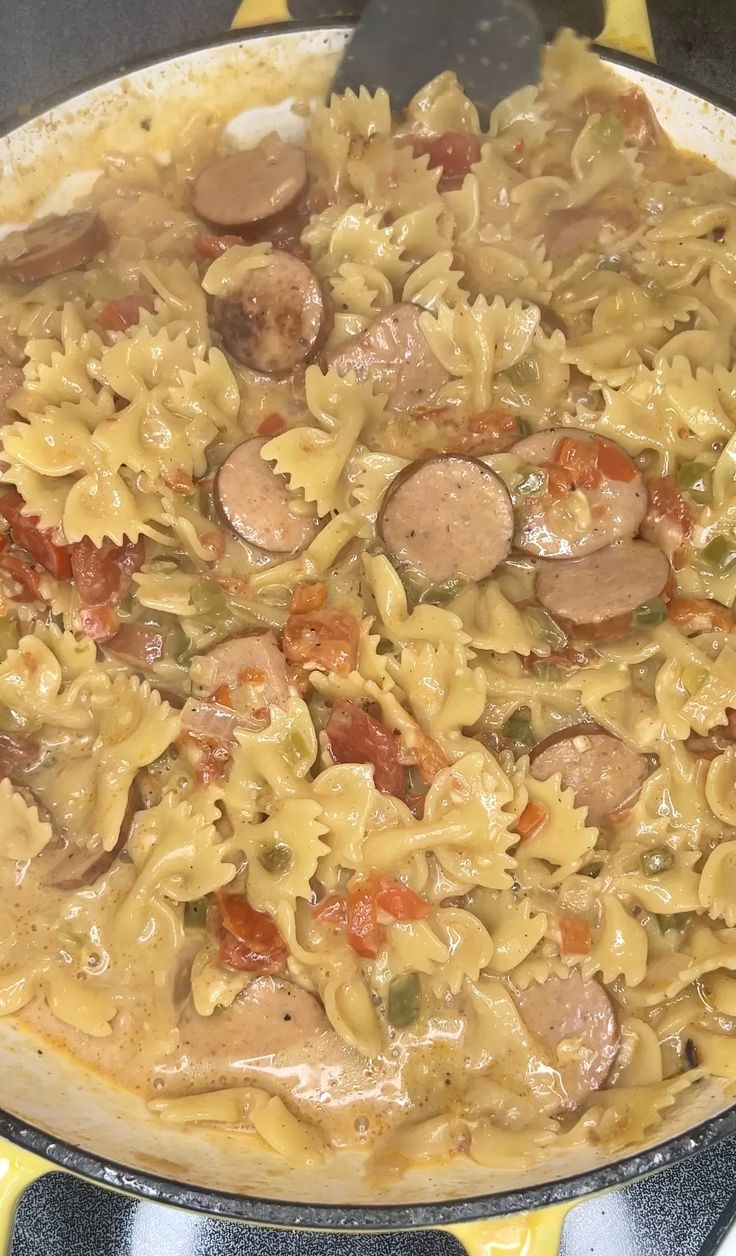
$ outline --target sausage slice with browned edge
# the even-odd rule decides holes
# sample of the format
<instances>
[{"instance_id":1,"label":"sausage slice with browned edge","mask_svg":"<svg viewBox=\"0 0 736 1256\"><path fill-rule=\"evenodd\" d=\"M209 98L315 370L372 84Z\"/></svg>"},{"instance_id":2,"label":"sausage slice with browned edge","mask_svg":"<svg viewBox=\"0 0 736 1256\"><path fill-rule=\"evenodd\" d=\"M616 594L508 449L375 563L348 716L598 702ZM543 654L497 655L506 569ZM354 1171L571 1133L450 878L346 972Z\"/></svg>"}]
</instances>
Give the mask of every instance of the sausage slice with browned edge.
<instances>
[{"instance_id":1,"label":"sausage slice with browned edge","mask_svg":"<svg viewBox=\"0 0 736 1256\"><path fill-rule=\"evenodd\" d=\"M371 382L379 392L387 394L389 404L394 410L409 411L427 404L448 381L450 377L431 350L418 322L423 309L410 303L399 303L386 308L365 331L354 337L328 356L326 364L342 376L352 372L360 382Z\"/></svg>"},{"instance_id":2,"label":"sausage slice with browned edge","mask_svg":"<svg viewBox=\"0 0 736 1256\"><path fill-rule=\"evenodd\" d=\"M518 497L516 502L517 524L515 543L520 550L539 557L562 559L582 557L636 534L647 510L647 492L632 462L628 479L611 479L603 474L598 487L578 490L574 483L561 491L562 496L553 497L545 491ZM568 438L587 443L594 441L613 449L626 465L627 455L613 442L579 429L569 428L554 428L525 437L514 445L511 452L525 464L540 466L553 463L560 442ZM585 503L579 501L579 492L584 493Z\"/></svg>"},{"instance_id":3,"label":"sausage slice with browned edge","mask_svg":"<svg viewBox=\"0 0 736 1256\"><path fill-rule=\"evenodd\" d=\"M514 997L526 1026L545 1046L555 1058L565 1096L564 1106L569 1109L577 1107L604 1084L617 1055L619 1040L619 1030L613 1003L598 980L584 981L577 969L566 978L550 976L541 984L531 984L526 990L514 992ZM557 1048L567 1040L578 1040L581 1050L558 1055Z\"/></svg>"},{"instance_id":4,"label":"sausage slice with browned edge","mask_svg":"<svg viewBox=\"0 0 736 1256\"><path fill-rule=\"evenodd\" d=\"M193 195L194 210L203 218L220 226L245 225L268 218L282 211L294 201L303 189L307 178L306 158L303 149L291 143L286 143L272 133L253 148L232 153L206 167L196 180Z\"/></svg>"},{"instance_id":5,"label":"sausage slice with browned edge","mask_svg":"<svg viewBox=\"0 0 736 1256\"><path fill-rule=\"evenodd\" d=\"M215 697L224 686L228 692L228 703L236 713L252 716L267 716L269 706L286 707L289 697L289 682L287 665L274 633L270 630L243 635L225 640L209 651L206 657L206 696Z\"/></svg>"},{"instance_id":6,"label":"sausage slice with browned edge","mask_svg":"<svg viewBox=\"0 0 736 1256\"><path fill-rule=\"evenodd\" d=\"M0 241L0 279L23 282L34 282L81 267L105 247L109 239L107 229L101 219L91 209L63 215L52 215L39 220L22 229L12 232Z\"/></svg>"},{"instance_id":7,"label":"sausage slice with browned edge","mask_svg":"<svg viewBox=\"0 0 736 1256\"><path fill-rule=\"evenodd\" d=\"M318 531L318 521L314 512L290 492L286 478L275 472L261 456L261 451L268 442L269 437L255 437L244 442L234 449L219 468L214 483L214 498L222 517L236 535L258 548L272 553L287 554L299 552L309 544Z\"/></svg>"},{"instance_id":8,"label":"sausage slice with browned edge","mask_svg":"<svg viewBox=\"0 0 736 1256\"><path fill-rule=\"evenodd\" d=\"M288 252L273 250L264 265L248 270L230 296L217 299L214 304L214 319L225 347L238 361L261 374L278 375L286 374L315 354L323 342L327 318L325 301L320 282L307 264Z\"/></svg>"},{"instance_id":9,"label":"sausage slice with browned edge","mask_svg":"<svg viewBox=\"0 0 736 1256\"><path fill-rule=\"evenodd\" d=\"M587 807L589 823L597 827L607 826L615 814L634 802L650 772L649 762L644 754L630 749L624 742L595 724L579 724L559 731L546 738L533 749L530 756L530 772L535 779L543 781L559 772L563 789L573 789L577 807Z\"/></svg>"},{"instance_id":10,"label":"sausage slice with browned edge","mask_svg":"<svg viewBox=\"0 0 736 1256\"><path fill-rule=\"evenodd\" d=\"M543 607L552 614L569 633L591 639L598 639L623 635L632 628L632 615L639 607L664 593L670 579L671 567L665 554L645 540L626 540L584 557L562 563L549 561L539 565L535 585L536 597Z\"/></svg>"},{"instance_id":11,"label":"sausage slice with browned edge","mask_svg":"<svg viewBox=\"0 0 736 1256\"><path fill-rule=\"evenodd\" d=\"M450 455L414 461L394 478L384 498L377 522L378 533L391 557L400 565L406 565L431 585L460 579L479 581L490 575L509 553L514 525L513 509L509 493L500 478L481 460Z\"/></svg>"}]
</instances>

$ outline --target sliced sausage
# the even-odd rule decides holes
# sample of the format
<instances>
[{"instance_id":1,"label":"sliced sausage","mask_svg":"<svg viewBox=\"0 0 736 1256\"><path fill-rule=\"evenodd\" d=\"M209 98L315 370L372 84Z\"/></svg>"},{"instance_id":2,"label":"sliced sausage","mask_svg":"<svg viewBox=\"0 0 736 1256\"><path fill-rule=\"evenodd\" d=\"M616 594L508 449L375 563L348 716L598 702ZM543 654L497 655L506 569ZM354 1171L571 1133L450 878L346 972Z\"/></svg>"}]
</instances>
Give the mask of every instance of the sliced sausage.
<instances>
[{"instance_id":1,"label":"sliced sausage","mask_svg":"<svg viewBox=\"0 0 736 1256\"><path fill-rule=\"evenodd\" d=\"M395 477L386 494L377 521L378 533L391 556L400 565L405 564L431 585L459 579L478 581L488 577L510 551L514 525L513 507L507 489L498 476L484 463L478 459L447 455L414 462Z\"/></svg>"},{"instance_id":2,"label":"sliced sausage","mask_svg":"<svg viewBox=\"0 0 736 1256\"><path fill-rule=\"evenodd\" d=\"M619 1029L613 1005L603 986L596 980L584 981L577 970L573 970L568 978L549 977L541 984L532 984L526 990L513 993L524 1023L554 1056L564 1040L580 1040L581 1050L556 1061L566 1099L565 1108L575 1108L603 1085L616 1058L619 1042Z\"/></svg>"},{"instance_id":3,"label":"sliced sausage","mask_svg":"<svg viewBox=\"0 0 736 1256\"><path fill-rule=\"evenodd\" d=\"M194 210L201 217L219 226L233 226L250 224L270 217L284 210L299 196L305 185L307 177L306 157L302 148L282 141L275 135L270 135L252 149L232 153L205 168L196 180L193 195Z\"/></svg>"},{"instance_id":4,"label":"sliced sausage","mask_svg":"<svg viewBox=\"0 0 736 1256\"><path fill-rule=\"evenodd\" d=\"M631 616L636 609L652 599L663 595L670 579L671 568L666 556L654 546L643 540L619 542L586 557L563 563L547 562L539 565L535 586L537 599L560 623L568 633L589 638L602 638L623 635L631 629Z\"/></svg>"},{"instance_id":5,"label":"sliced sausage","mask_svg":"<svg viewBox=\"0 0 736 1256\"><path fill-rule=\"evenodd\" d=\"M289 680L286 662L273 632L269 630L231 638L215 646L207 655L206 682L207 697L215 696L225 687L228 704L236 713L249 716L268 716L268 708L272 706L286 707L289 697Z\"/></svg>"},{"instance_id":6,"label":"sliced sausage","mask_svg":"<svg viewBox=\"0 0 736 1256\"><path fill-rule=\"evenodd\" d=\"M71 213L63 216L53 215L39 220L28 227L11 233L0 242L0 278L13 281L34 282L81 267L104 248L108 241L108 232L102 220L91 210Z\"/></svg>"},{"instance_id":7,"label":"sliced sausage","mask_svg":"<svg viewBox=\"0 0 736 1256\"><path fill-rule=\"evenodd\" d=\"M286 478L276 473L261 456L261 451L268 442L268 437L256 437L244 442L234 449L218 470L214 484L214 497L222 517L236 535L265 551L285 554L299 552L307 546L317 533L319 521L309 507L300 514L298 500L290 493Z\"/></svg>"},{"instance_id":8,"label":"sliced sausage","mask_svg":"<svg viewBox=\"0 0 736 1256\"><path fill-rule=\"evenodd\" d=\"M71 844L67 846L48 879L48 883L55 888L67 891L73 891L85 886L91 885L107 872L125 848L129 839L135 815L145 805L136 779L130 788L116 843L109 852L102 849L99 839L95 839L84 845Z\"/></svg>"},{"instance_id":9,"label":"sliced sausage","mask_svg":"<svg viewBox=\"0 0 736 1256\"><path fill-rule=\"evenodd\" d=\"M633 211L625 205L598 211L583 206L550 211L546 214L543 238L548 252L554 259L575 252L594 251L603 245L609 245L613 239L617 239L630 233L634 228L636 221Z\"/></svg>"},{"instance_id":10,"label":"sliced sausage","mask_svg":"<svg viewBox=\"0 0 736 1256\"><path fill-rule=\"evenodd\" d=\"M387 394L389 404L394 410L408 411L427 404L448 381L450 377L431 350L420 327L421 308L408 302L388 306L369 327L328 356L327 365L341 375L354 373L359 382L371 381L379 392Z\"/></svg>"},{"instance_id":11,"label":"sliced sausage","mask_svg":"<svg viewBox=\"0 0 736 1256\"><path fill-rule=\"evenodd\" d=\"M232 295L214 301L214 318L225 348L241 363L262 374L286 374L315 354L323 342L327 321L325 300L319 280L305 262L285 251L274 250L264 265L248 270Z\"/></svg>"},{"instance_id":12,"label":"sliced sausage","mask_svg":"<svg viewBox=\"0 0 736 1256\"><path fill-rule=\"evenodd\" d=\"M619 739L595 724L580 724L554 733L536 746L530 756L530 774L540 782L560 772L562 788L573 790L577 806L587 808L589 823L598 827L607 826L615 813L634 802L650 772L649 762L646 756L630 749Z\"/></svg>"},{"instance_id":13,"label":"sliced sausage","mask_svg":"<svg viewBox=\"0 0 736 1256\"><path fill-rule=\"evenodd\" d=\"M623 538L635 535L647 510L646 488L630 459L630 479L613 479L603 475L597 488L584 488L588 508L581 514L575 508L575 485L572 481L557 490L562 495L553 498L547 491L520 497L516 504L517 518L516 545L524 552L544 558L576 558L593 553ZM594 441L613 450L626 463L627 455L613 442L578 429L568 428L554 428L525 437L514 446L512 452L524 463L536 466L552 465L559 443L566 438L587 443Z\"/></svg>"}]
</instances>

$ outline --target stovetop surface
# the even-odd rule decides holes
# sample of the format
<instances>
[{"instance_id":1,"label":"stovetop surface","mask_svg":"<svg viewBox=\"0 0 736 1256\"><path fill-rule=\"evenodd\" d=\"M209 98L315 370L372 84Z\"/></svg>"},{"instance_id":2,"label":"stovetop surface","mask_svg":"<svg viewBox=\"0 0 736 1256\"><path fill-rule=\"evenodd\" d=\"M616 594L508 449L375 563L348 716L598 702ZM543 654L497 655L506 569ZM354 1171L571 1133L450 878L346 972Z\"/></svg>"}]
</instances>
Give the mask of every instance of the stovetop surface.
<instances>
[{"instance_id":1,"label":"stovetop surface","mask_svg":"<svg viewBox=\"0 0 736 1256\"><path fill-rule=\"evenodd\" d=\"M118 1196L61 1174L51 1174L28 1189L17 1213L11 1256L456 1256L460 1248L451 1237L431 1232L346 1236L249 1229ZM111 0L34 0L33 4L0 0L3 29L0 50L0 117L12 115L77 83L155 54L226 30L237 7L236 0ZM736 1241L729 1228L736 1217L736 1138L669 1170L572 1209L564 1230L561 1256L715 1256L736 1256ZM659 64L736 100L736 28L734 0L712 0L695 8L690 0L648 0ZM338 12L350 3L315 0L315 10Z\"/></svg>"}]
</instances>

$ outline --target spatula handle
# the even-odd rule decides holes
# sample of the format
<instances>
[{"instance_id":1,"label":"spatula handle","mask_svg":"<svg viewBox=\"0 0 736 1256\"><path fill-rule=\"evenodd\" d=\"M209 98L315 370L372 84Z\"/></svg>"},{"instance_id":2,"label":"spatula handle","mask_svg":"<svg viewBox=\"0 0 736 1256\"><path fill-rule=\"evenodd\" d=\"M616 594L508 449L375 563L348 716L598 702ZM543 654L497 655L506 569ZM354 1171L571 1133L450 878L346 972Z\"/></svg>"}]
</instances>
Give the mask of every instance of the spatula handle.
<instances>
[{"instance_id":1,"label":"spatula handle","mask_svg":"<svg viewBox=\"0 0 736 1256\"><path fill-rule=\"evenodd\" d=\"M361 0L242 0L232 21L233 29L290 20L311 21L345 18L349 20L358 17L362 8ZM596 41L601 44L649 60L655 60L646 0L603 0L606 25ZM576 26L576 18L570 5L563 0L546 1L542 6L549 36L553 36L555 27L567 24ZM589 28L587 23L582 33L596 35L597 31Z\"/></svg>"}]
</instances>

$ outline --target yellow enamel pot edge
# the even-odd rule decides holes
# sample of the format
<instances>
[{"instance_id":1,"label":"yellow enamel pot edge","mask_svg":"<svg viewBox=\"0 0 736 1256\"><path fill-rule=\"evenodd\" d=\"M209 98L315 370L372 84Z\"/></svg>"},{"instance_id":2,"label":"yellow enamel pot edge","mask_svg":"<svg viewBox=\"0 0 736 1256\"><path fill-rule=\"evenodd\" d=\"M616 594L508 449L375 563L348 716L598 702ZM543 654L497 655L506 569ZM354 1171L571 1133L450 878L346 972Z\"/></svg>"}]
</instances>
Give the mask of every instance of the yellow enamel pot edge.
<instances>
[{"instance_id":1,"label":"yellow enamel pot edge","mask_svg":"<svg viewBox=\"0 0 736 1256\"><path fill-rule=\"evenodd\" d=\"M604 0L606 18L604 29L597 41L601 45L652 61L655 56L646 0ZM232 21L232 29L245 28L257 25L288 21L291 17L287 0L242 0Z\"/></svg>"},{"instance_id":2,"label":"yellow enamel pot edge","mask_svg":"<svg viewBox=\"0 0 736 1256\"><path fill-rule=\"evenodd\" d=\"M455 1237L470 1256L557 1256L564 1222L575 1201L561 1203L533 1213L522 1213L510 1217L476 1221L441 1227L443 1231Z\"/></svg>"},{"instance_id":3,"label":"yellow enamel pot edge","mask_svg":"<svg viewBox=\"0 0 736 1256\"><path fill-rule=\"evenodd\" d=\"M15 1212L21 1197L28 1186L46 1173L54 1169L53 1165L32 1153L13 1144L0 1139L0 1256L5 1256L9 1253Z\"/></svg>"},{"instance_id":4,"label":"yellow enamel pot edge","mask_svg":"<svg viewBox=\"0 0 736 1256\"><path fill-rule=\"evenodd\" d=\"M556 1256L565 1218L573 1202L558 1205L530 1214L519 1214L513 1217L463 1223L440 1228L457 1239L471 1256ZM9 1254L15 1212L26 1188L46 1173L57 1170L57 1166L16 1145L0 1139L0 1256Z\"/></svg>"}]
</instances>

